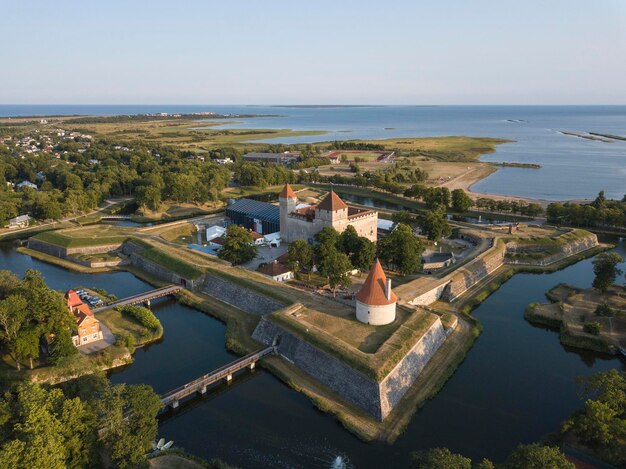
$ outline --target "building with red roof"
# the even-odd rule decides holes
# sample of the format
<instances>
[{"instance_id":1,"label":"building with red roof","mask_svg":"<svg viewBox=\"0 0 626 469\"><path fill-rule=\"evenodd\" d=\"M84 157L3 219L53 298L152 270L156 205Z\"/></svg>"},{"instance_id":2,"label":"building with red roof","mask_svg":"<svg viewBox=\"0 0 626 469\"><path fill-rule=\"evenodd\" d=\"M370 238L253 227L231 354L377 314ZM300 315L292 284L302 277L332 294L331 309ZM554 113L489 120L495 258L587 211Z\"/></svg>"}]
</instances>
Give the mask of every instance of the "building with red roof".
<instances>
[{"instance_id":1,"label":"building with red roof","mask_svg":"<svg viewBox=\"0 0 626 469\"><path fill-rule=\"evenodd\" d=\"M332 189L318 204L306 206L298 206L297 196L289 184L286 184L279 195L280 215L280 225L281 239L288 242L292 242L298 239L310 240L325 227L332 227L341 233L349 226L353 226L359 235L367 238L374 242L377 240L377 225L378 215L376 211L348 206Z\"/></svg>"},{"instance_id":2,"label":"building with red roof","mask_svg":"<svg viewBox=\"0 0 626 469\"><path fill-rule=\"evenodd\" d=\"M75 291L69 290L66 294L67 305L69 310L74 316L76 323L76 329L72 335L72 340L75 346L78 347L103 339L103 333L100 326L100 321L96 318L88 305L84 303Z\"/></svg>"},{"instance_id":3,"label":"building with red roof","mask_svg":"<svg viewBox=\"0 0 626 469\"><path fill-rule=\"evenodd\" d=\"M358 320L364 323L374 325L383 325L388 324L394 321L396 317L397 297L391 288L391 280L387 279L380 262L376 260L370 270L368 276L359 292L356 294L356 316Z\"/></svg>"}]
</instances>

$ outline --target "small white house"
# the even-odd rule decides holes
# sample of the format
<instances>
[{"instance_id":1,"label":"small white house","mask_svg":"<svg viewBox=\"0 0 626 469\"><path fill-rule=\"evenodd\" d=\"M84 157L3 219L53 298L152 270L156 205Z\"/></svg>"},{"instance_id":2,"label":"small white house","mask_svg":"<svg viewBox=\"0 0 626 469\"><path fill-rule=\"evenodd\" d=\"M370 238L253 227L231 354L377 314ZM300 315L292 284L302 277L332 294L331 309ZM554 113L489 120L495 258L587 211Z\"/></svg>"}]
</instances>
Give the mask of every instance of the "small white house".
<instances>
[{"instance_id":1,"label":"small white house","mask_svg":"<svg viewBox=\"0 0 626 469\"><path fill-rule=\"evenodd\" d=\"M275 281L282 282L290 280L295 277L294 273L288 266L277 260L273 260L275 261L259 266L258 271L270 277Z\"/></svg>"},{"instance_id":2,"label":"small white house","mask_svg":"<svg viewBox=\"0 0 626 469\"><path fill-rule=\"evenodd\" d=\"M264 244L271 247L279 247L281 243L281 233L279 232L273 232L275 233L266 234L263 238L263 244Z\"/></svg>"},{"instance_id":3,"label":"small white house","mask_svg":"<svg viewBox=\"0 0 626 469\"><path fill-rule=\"evenodd\" d=\"M21 215L19 216L11 219L10 218L8 227L9 229L22 228L28 227L31 219L32 218L28 215Z\"/></svg>"},{"instance_id":4,"label":"small white house","mask_svg":"<svg viewBox=\"0 0 626 469\"><path fill-rule=\"evenodd\" d=\"M221 226L211 226L206 229L206 236L207 242L209 242L216 238L224 236L226 229Z\"/></svg>"}]
</instances>

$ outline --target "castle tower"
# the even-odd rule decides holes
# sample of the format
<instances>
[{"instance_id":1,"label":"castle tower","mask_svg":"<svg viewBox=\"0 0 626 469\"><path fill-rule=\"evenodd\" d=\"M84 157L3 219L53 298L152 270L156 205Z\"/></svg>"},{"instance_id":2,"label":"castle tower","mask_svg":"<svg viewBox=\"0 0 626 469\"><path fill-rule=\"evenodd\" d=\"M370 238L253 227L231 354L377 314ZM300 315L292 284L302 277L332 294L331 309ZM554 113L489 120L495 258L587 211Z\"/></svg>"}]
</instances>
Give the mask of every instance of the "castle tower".
<instances>
[{"instance_id":1,"label":"castle tower","mask_svg":"<svg viewBox=\"0 0 626 469\"><path fill-rule=\"evenodd\" d=\"M388 324L394 321L396 317L396 309L397 297L391 289L391 280L386 278L385 274L379 261L377 259L371 268L367 278L361 289L356 296L356 316L358 320L364 323L374 325L383 325Z\"/></svg>"},{"instance_id":2,"label":"castle tower","mask_svg":"<svg viewBox=\"0 0 626 469\"><path fill-rule=\"evenodd\" d=\"M342 199L332 190L331 190L323 200L317 205L316 212L316 219L322 220L324 226L334 227L337 231L342 232L347 225L348 215L348 207Z\"/></svg>"},{"instance_id":3,"label":"castle tower","mask_svg":"<svg viewBox=\"0 0 626 469\"><path fill-rule=\"evenodd\" d=\"M289 184L286 183L279 195L280 217L280 223L281 239L284 241L289 242L293 241L289 238L288 221L288 215L296 210L297 202L297 196Z\"/></svg>"}]
</instances>

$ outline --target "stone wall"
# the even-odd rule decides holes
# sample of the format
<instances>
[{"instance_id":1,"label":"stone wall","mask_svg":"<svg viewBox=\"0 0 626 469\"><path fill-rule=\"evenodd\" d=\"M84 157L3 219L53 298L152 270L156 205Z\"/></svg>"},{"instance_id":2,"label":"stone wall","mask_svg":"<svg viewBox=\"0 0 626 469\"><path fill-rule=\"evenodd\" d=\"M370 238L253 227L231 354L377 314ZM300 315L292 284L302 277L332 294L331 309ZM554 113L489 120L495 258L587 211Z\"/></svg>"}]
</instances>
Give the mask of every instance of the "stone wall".
<instances>
[{"instance_id":1,"label":"stone wall","mask_svg":"<svg viewBox=\"0 0 626 469\"><path fill-rule=\"evenodd\" d=\"M412 305L422 305L420 306L428 305L442 298L444 292L446 288L450 281L444 281L432 289L423 293L407 302Z\"/></svg>"},{"instance_id":2,"label":"stone wall","mask_svg":"<svg viewBox=\"0 0 626 469\"><path fill-rule=\"evenodd\" d=\"M74 254L83 255L105 253L120 248L122 243L109 244L105 245L92 246L69 248L59 246L34 238L28 238L28 248L61 258L65 259Z\"/></svg>"},{"instance_id":3,"label":"stone wall","mask_svg":"<svg viewBox=\"0 0 626 469\"><path fill-rule=\"evenodd\" d=\"M130 264L142 270L159 279L178 285L182 285L189 289L193 290L203 283L203 276L196 279L191 279L185 278L152 261L149 260L142 257L136 253L131 253L130 258Z\"/></svg>"},{"instance_id":4,"label":"stone wall","mask_svg":"<svg viewBox=\"0 0 626 469\"><path fill-rule=\"evenodd\" d=\"M585 236L556 247L559 252L537 259L506 259L507 264L520 265L524 265L547 266L571 256L587 250L597 246L598 244L597 236L593 233L589 233ZM543 250L545 251L545 246L531 245L525 245L513 241L506 244L507 253L539 253Z\"/></svg>"},{"instance_id":5,"label":"stone wall","mask_svg":"<svg viewBox=\"0 0 626 469\"><path fill-rule=\"evenodd\" d=\"M399 362L389 374L379 383L357 371L337 358L310 344L263 317L252 334L254 339L269 346L278 337L278 353L300 369L327 386L345 399L379 420L385 419L413 384L425 366L446 339L441 321L437 320L425 334Z\"/></svg>"},{"instance_id":6,"label":"stone wall","mask_svg":"<svg viewBox=\"0 0 626 469\"><path fill-rule=\"evenodd\" d=\"M36 250L59 258L66 259L67 257L67 249L50 243L33 238L29 238L26 246L30 249Z\"/></svg>"},{"instance_id":7,"label":"stone wall","mask_svg":"<svg viewBox=\"0 0 626 469\"><path fill-rule=\"evenodd\" d=\"M497 243L482 255L463 266L453 273L451 277L450 282L443 294L442 298L448 301L452 301L457 298L470 288L475 285L504 264L506 248L503 242Z\"/></svg>"},{"instance_id":8,"label":"stone wall","mask_svg":"<svg viewBox=\"0 0 626 469\"><path fill-rule=\"evenodd\" d=\"M212 296L224 302L232 305L247 312L260 315L265 315L282 308L284 305L271 298L229 281L221 277L207 273L203 281L202 286L203 291Z\"/></svg>"}]
</instances>

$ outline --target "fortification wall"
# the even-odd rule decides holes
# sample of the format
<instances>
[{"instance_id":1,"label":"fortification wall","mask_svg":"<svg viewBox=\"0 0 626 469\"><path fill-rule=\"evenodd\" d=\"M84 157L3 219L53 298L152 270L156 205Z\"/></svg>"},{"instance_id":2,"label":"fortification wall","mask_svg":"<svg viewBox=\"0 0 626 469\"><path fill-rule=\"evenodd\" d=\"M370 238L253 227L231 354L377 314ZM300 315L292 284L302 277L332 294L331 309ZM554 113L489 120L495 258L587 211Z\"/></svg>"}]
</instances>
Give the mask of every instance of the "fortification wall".
<instances>
[{"instance_id":1,"label":"fortification wall","mask_svg":"<svg viewBox=\"0 0 626 469\"><path fill-rule=\"evenodd\" d=\"M537 259L506 259L506 264L519 265L523 265L546 266L597 246L599 242L595 233L589 233L585 236L556 247L559 252ZM511 241L506 244L507 253L538 253L546 249L545 246L533 245L526 245Z\"/></svg>"},{"instance_id":2,"label":"fortification wall","mask_svg":"<svg viewBox=\"0 0 626 469\"><path fill-rule=\"evenodd\" d=\"M130 254L130 264L146 272L155 277L173 284L182 285L190 289L194 289L201 285L204 277L200 277L196 279L188 279L181 276L154 262L146 259L135 253Z\"/></svg>"},{"instance_id":3,"label":"fortification wall","mask_svg":"<svg viewBox=\"0 0 626 469\"><path fill-rule=\"evenodd\" d=\"M66 248L67 255L72 255L76 254L81 255L97 254L104 253L118 249L122 246L122 242L111 244L93 246L80 247L70 248Z\"/></svg>"},{"instance_id":4,"label":"fortification wall","mask_svg":"<svg viewBox=\"0 0 626 469\"><path fill-rule=\"evenodd\" d=\"M265 315L280 309L284 306L277 301L254 291L231 282L221 277L207 273L202 283L202 289L210 295L215 297L224 302L232 305L247 312L261 315Z\"/></svg>"},{"instance_id":5,"label":"fortification wall","mask_svg":"<svg viewBox=\"0 0 626 469\"><path fill-rule=\"evenodd\" d=\"M52 244L33 238L29 238L27 243L27 247L31 249L39 251L59 258L66 259L68 254L66 248L62 247Z\"/></svg>"},{"instance_id":6,"label":"fortification wall","mask_svg":"<svg viewBox=\"0 0 626 469\"><path fill-rule=\"evenodd\" d=\"M278 337L278 353L299 368L337 393L345 399L379 420L385 419L413 384L425 366L447 338L440 320L437 320L425 334L399 362L389 374L379 383L351 367L340 360L303 340L267 319L262 317L253 334L254 339L269 346Z\"/></svg>"},{"instance_id":7,"label":"fortification wall","mask_svg":"<svg viewBox=\"0 0 626 469\"><path fill-rule=\"evenodd\" d=\"M496 243L496 245L488 250L484 254L457 270L451 277L450 282L443 295L443 300L452 301L500 267L504 264L506 249L504 243Z\"/></svg>"},{"instance_id":8,"label":"fortification wall","mask_svg":"<svg viewBox=\"0 0 626 469\"><path fill-rule=\"evenodd\" d=\"M450 281L445 281L432 289L421 294L407 302L412 305L420 305L422 306L431 304L436 301L440 299L443 295L446 288Z\"/></svg>"}]
</instances>

